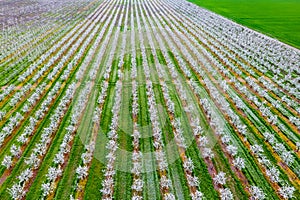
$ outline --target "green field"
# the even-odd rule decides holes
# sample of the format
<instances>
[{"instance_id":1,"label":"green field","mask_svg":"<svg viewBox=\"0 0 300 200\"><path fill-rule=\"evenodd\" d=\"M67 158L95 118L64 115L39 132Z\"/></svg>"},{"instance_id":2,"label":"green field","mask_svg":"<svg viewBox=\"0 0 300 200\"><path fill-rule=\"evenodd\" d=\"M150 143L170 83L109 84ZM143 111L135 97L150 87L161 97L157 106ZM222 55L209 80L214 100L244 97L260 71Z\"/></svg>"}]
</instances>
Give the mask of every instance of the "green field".
<instances>
[{"instance_id":1,"label":"green field","mask_svg":"<svg viewBox=\"0 0 300 200\"><path fill-rule=\"evenodd\" d=\"M279 40L283 42L291 45L300 49L300 0L231 0L189 0L189 1L214 12L231 19L238 23L246 26L268 35Z\"/></svg>"}]
</instances>

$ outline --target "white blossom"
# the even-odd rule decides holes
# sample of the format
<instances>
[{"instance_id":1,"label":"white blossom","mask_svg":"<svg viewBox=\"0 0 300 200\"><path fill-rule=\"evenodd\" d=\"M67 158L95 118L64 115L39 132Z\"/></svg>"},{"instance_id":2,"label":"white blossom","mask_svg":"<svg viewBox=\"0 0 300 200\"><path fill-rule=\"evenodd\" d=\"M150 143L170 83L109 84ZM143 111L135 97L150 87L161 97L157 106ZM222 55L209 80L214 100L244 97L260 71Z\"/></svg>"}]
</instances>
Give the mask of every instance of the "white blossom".
<instances>
[{"instance_id":1,"label":"white blossom","mask_svg":"<svg viewBox=\"0 0 300 200\"><path fill-rule=\"evenodd\" d=\"M252 198L254 198L256 200L261 200L265 199L265 195L263 191L263 190L256 186L251 186L250 190L251 192Z\"/></svg>"},{"instance_id":2,"label":"white blossom","mask_svg":"<svg viewBox=\"0 0 300 200\"><path fill-rule=\"evenodd\" d=\"M220 190L221 198L221 200L232 200L233 199L233 195L229 189L227 188L223 189L222 187Z\"/></svg>"},{"instance_id":3,"label":"white blossom","mask_svg":"<svg viewBox=\"0 0 300 200\"><path fill-rule=\"evenodd\" d=\"M279 191L280 195L285 199L289 199L294 197L293 194L295 190L295 188L290 186L284 186L280 188Z\"/></svg>"},{"instance_id":4,"label":"white blossom","mask_svg":"<svg viewBox=\"0 0 300 200\"><path fill-rule=\"evenodd\" d=\"M226 184L226 176L225 178L226 173L223 172L219 172L213 179L213 181L217 184L221 184L222 185Z\"/></svg>"}]
</instances>

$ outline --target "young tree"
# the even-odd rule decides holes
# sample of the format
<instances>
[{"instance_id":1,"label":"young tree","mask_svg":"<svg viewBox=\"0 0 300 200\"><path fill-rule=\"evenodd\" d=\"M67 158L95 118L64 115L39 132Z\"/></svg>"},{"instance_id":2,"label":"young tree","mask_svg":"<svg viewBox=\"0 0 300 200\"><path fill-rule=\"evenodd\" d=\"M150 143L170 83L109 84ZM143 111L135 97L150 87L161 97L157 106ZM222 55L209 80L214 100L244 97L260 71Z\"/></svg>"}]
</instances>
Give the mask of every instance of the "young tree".
<instances>
[{"instance_id":1,"label":"young tree","mask_svg":"<svg viewBox=\"0 0 300 200\"><path fill-rule=\"evenodd\" d=\"M142 200L144 198L141 196L137 195L133 195L132 198L132 200Z\"/></svg>"},{"instance_id":2,"label":"young tree","mask_svg":"<svg viewBox=\"0 0 300 200\"><path fill-rule=\"evenodd\" d=\"M192 200L202 200L204 196L203 193L202 194L199 190L195 190L197 191L191 194L191 196Z\"/></svg>"},{"instance_id":3,"label":"young tree","mask_svg":"<svg viewBox=\"0 0 300 200\"><path fill-rule=\"evenodd\" d=\"M252 198L256 200L261 200L265 199L265 195L263 191L259 187L255 186L251 186L250 190L251 192Z\"/></svg>"},{"instance_id":4,"label":"young tree","mask_svg":"<svg viewBox=\"0 0 300 200\"><path fill-rule=\"evenodd\" d=\"M298 152L300 149L300 142L296 142L296 147Z\"/></svg>"},{"instance_id":5,"label":"young tree","mask_svg":"<svg viewBox=\"0 0 300 200\"><path fill-rule=\"evenodd\" d=\"M238 148L236 146L232 145L228 145L226 148L226 149L231 156L235 156L238 152Z\"/></svg>"},{"instance_id":6,"label":"young tree","mask_svg":"<svg viewBox=\"0 0 300 200\"><path fill-rule=\"evenodd\" d=\"M209 148L204 148L202 154L204 158L212 159L214 156L214 155L213 151Z\"/></svg>"},{"instance_id":7,"label":"young tree","mask_svg":"<svg viewBox=\"0 0 300 200\"><path fill-rule=\"evenodd\" d=\"M206 136L200 136L198 140L200 144L201 147L205 147L208 143L208 140Z\"/></svg>"},{"instance_id":8,"label":"young tree","mask_svg":"<svg viewBox=\"0 0 300 200\"><path fill-rule=\"evenodd\" d=\"M32 153L29 158L25 160L25 163L29 165L30 166L34 166L32 167L37 168L39 166L40 160L36 154Z\"/></svg>"},{"instance_id":9,"label":"young tree","mask_svg":"<svg viewBox=\"0 0 300 200\"><path fill-rule=\"evenodd\" d=\"M61 175L62 171L60 168L50 167L48 171L48 174L46 175L48 180L51 181L55 181L57 177Z\"/></svg>"},{"instance_id":10,"label":"young tree","mask_svg":"<svg viewBox=\"0 0 300 200\"><path fill-rule=\"evenodd\" d=\"M243 158L239 157L235 158L233 161L233 165L239 169L241 170L245 168L245 160Z\"/></svg>"},{"instance_id":11,"label":"young tree","mask_svg":"<svg viewBox=\"0 0 300 200\"><path fill-rule=\"evenodd\" d=\"M257 155L260 155L263 151L263 149L261 145L260 145L254 144L256 145L252 145L250 148L253 153Z\"/></svg>"},{"instance_id":12,"label":"young tree","mask_svg":"<svg viewBox=\"0 0 300 200\"><path fill-rule=\"evenodd\" d=\"M288 186L284 186L280 188L279 191L280 195L285 199L288 199L293 198L293 194L295 190L295 188L293 187Z\"/></svg>"},{"instance_id":13,"label":"young tree","mask_svg":"<svg viewBox=\"0 0 300 200\"><path fill-rule=\"evenodd\" d=\"M225 173L221 171L221 172L218 173L213 179L214 183L222 185L226 184L226 176L225 178L226 174L227 173Z\"/></svg>"},{"instance_id":14,"label":"young tree","mask_svg":"<svg viewBox=\"0 0 300 200\"><path fill-rule=\"evenodd\" d=\"M171 184L171 182L166 176L162 176L160 182L161 188L169 188Z\"/></svg>"},{"instance_id":15,"label":"young tree","mask_svg":"<svg viewBox=\"0 0 300 200\"><path fill-rule=\"evenodd\" d=\"M275 183L279 182L279 170L275 167L271 167L271 168L266 170L266 174L270 179L272 182L277 182Z\"/></svg>"},{"instance_id":16,"label":"young tree","mask_svg":"<svg viewBox=\"0 0 300 200\"><path fill-rule=\"evenodd\" d=\"M197 125L195 129L194 127L194 135L196 135L197 136L202 134L203 132L203 130L201 126Z\"/></svg>"},{"instance_id":17,"label":"young tree","mask_svg":"<svg viewBox=\"0 0 300 200\"><path fill-rule=\"evenodd\" d=\"M224 137L223 135L221 139L222 143L223 143L227 145L228 145L231 140L231 137L227 135L224 135Z\"/></svg>"},{"instance_id":18,"label":"young tree","mask_svg":"<svg viewBox=\"0 0 300 200\"><path fill-rule=\"evenodd\" d=\"M282 160L288 165L292 164L294 161L294 156L293 156L291 151L284 151L281 156Z\"/></svg>"},{"instance_id":19,"label":"young tree","mask_svg":"<svg viewBox=\"0 0 300 200\"><path fill-rule=\"evenodd\" d=\"M18 178L19 178L20 182L20 183L27 182L31 177L32 179L33 173L33 171L29 168L28 168L22 172Z\"/></svg>"},{"instance_id":20,"label":"young tree","mask_svg":"<svg viewBox=\"0 0 300 200\"><path fill-rule=\"evenodd\" d=\"M265 140L271 144L273 144L275 141L275 136L274 135L267 132L265 133L264 134Z\"/></svg>"},{"instance_id":21,"label":"young tree","mask_svg":"<svg viewBox=\"0 0 300 200\"><path fill-rule=\"evenodd\" d=\"M6 167L8 170L12 165L13 161L12 160L12 156L8 156L6 155L3 160L2 163L2 165Z\"/></svg>"},{"instance_id":22,"label":"young tree","mask_svg":"<svg viewBox=\"0 0 300 200\"><path fill-rule=\"evenodd\" d=\"M190 186L198 186L199 184L199 182L198 177L187 174L186 177L187 177L187 181Z\"/></svg>"},{"instance_id":23,"label":"young tree","mask_svg":"<svg viewBox=\"0 0 300 200\"><path fill-rule=\"evenodd\" d=\"M276 143L273 148L274 148L274 150L278 153L283 153L285 150L286 152L286 150L285 146L281 143Z\"/></svg>"},{"instance_id":24,"label":"young tree","mask_svg":"<svg viewBox=\"0 0 300 200\"><path fill-rule=\"evenodd\" d=\"M86 152L82 154L81 158L84 164L85 164L89 163L92 159L92 154L88 152Z\"/></svg>"},{"instance_id":25,"label":"young tree","mask_svg":"<svg viewBox=\"0 0 300 200\"><path fill-rule=\"evenodd\" d=\"M11 147L10 151L13 156L15 156L19 155L20 151L21 153L21 148L20 147L15 145L14 143Z\"/></svg>"},{"instance_id":26,"label":"young tree","mask_svg":"<svg viewBox=\"0 0 300 200\"><path fill-rule=\"evenodd\" d=\"M233 195L230 190L231 189L225 188L226 189L221 188L220 190L221 200L232 200L233 199Z\"/></svg>"},{"instance_id":27,"label":"young tree","mask_svg":"<svg viewBox=\"0 0 300 200\"><path fill-rule=\"evenodd\" d=\"M14 200L16 200L20 199L24 197L26 193L25 192L23 189L23 187L19 184L15 184L11 187L13 188L8 189L11 196Z\"/></svg>"},{"instance_id":28,"label":"young tree","mask_svg":"<svg viewBox=\"0 0 300 200\"><path fill-rule=\"evenodd\" d=\"M173 194L169 193L165 194L164 193L163 199L166 200L175 200L175 196Z\"/></svg>"},{"instance_id":29,"label":"young tree","mask_svg":"<svg viewBox=\"0 0 300 200\"><path fill-rule=\"evenodd\" d=\"M144 184L142 180L141 179L138 179L134 180L134 181L132 185L132 189L137 191L140 192L141 192L143 188L143 184Z\"/></svg>"},{"instance_id":30,"label":"young tree","mask_svg":"<svg viewBox=\"0 0 300 200\"><path fill-rule=\"evenodd\" d=\"M49 195L51 191L51 184L49 183L43 183L41 187L41 189L43 192L43 196L45 197Z\"/></svg>"},{"instance_id":31,"label":"young tree","mask_svg":"<svg viewBox=\"0 0 300 200\"><path fill-rule=\"evenodd\" d=\"M78 167L77 167L76 171L77 177L81 180L87 177L88 175L88 170L87 166L80 166Z\"/></svg>"},{"instance_id":32,"label":"young tree","mask_svg":"<svg viewBox=\"0 0 300 200\"><path fill-rule=\"evenodd\" d=\"M64 162L64 154L62 152L58 152L55 156L54 160L52 161L56 164L63 164Z\"/></svg>"},{"instance_id":33,"label":"young tree","mask_svg":"<svg viewBox=\"0 0 300 200\"><path fill-rule=\"evenodd\" d=\"M189 158L185 160L183 164L184 169L187 171L192 172L194 168L194 166L193 161Z\"/></svg>"}]
</instances>

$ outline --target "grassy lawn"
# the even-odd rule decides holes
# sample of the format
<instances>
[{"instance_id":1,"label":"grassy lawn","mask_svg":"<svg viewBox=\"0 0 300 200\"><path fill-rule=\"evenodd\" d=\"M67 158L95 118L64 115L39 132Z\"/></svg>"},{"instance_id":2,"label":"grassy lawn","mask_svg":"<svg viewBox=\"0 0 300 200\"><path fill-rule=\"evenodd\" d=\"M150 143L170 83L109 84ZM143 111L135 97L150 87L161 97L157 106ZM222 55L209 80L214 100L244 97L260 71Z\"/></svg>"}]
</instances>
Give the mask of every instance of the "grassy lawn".
<instances>
[{"instance_id":1,"label":"grassy lawn","mask_svg":"<svg viewBox=\"0 0 300 200\"><path fill-rule=\"evenodd\" d=\"M238 23L268 35L281 41L289 44L299 49L300 49L300 0L251 0L253 1L245 0L189 0L189 1L207 9L231 19Z\"/></svg>"}]
</instances>

